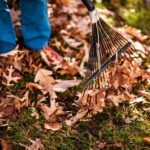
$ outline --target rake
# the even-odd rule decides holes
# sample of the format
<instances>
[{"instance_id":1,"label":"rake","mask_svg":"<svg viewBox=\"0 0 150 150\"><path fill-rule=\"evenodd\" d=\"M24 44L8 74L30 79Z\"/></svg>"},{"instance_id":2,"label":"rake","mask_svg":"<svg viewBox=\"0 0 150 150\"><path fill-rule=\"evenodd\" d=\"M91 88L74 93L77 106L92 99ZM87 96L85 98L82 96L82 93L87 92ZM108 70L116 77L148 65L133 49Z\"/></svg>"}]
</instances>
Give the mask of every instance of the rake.
<instances>
[{"instance_id":1,"label":"rake","mask_svg":"<svg viewBox=\"0 0 150 150\"><path fill-rule=\"evenodd\" d=\"M82 0L82 1L87 8L89 12L92 24L92 34L90 51L88 63L88 67L87 71L86 78L83 85L83 90L97 88L99 89L103 82L104 83L106 82L102 80L107 78L107 70L110 65L111 65L116 59L120 65L125 59L131 63L132 65L132 61L136 61L142 56L133 46L133 45L120 34L117 32L112 28L99 16L98 12L93 3L89 0ZM133 60L136 56L137 60Z\"/></svg>"}]
</instances>

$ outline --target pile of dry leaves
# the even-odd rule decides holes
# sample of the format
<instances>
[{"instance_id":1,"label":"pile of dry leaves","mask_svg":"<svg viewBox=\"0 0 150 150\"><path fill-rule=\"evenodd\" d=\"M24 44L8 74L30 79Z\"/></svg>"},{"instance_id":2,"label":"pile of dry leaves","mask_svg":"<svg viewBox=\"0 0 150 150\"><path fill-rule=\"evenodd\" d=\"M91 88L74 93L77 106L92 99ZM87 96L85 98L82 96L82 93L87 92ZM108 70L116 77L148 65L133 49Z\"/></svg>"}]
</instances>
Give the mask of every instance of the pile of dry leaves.
<instances>
[{"instance_id":1,"label":"pile of dry leaves","mask_svg":"<svg viewBox=\"0 0 150 150\"><path fill-rule=\"evenodd\" d=\"M70 99L59 96L72 87L80 85L81 81L85 75L85 64L87 63L89 51L89 44L91 28L90 19L87 13L87 11L80 2L74 3L74 0L66 1L68 0L60 1L58 0L57 3L49 5L50 18L53 31L53 36L49 45L63 57L62 61L52 60L50 51L35 52L31 52L19 46L10 55L0 56L0 126L5 126L7 119L17 120L17 118L23 109L27 107L31 108L32 112L31 116L39 119L41 114L44 116L45 120L44 128L49 130L56 131L60 130L62 127L62 123L66 123L67 125L71 126L84 117L102 111L105 106L110 106L113 104L117 106L124 101L131 101L137 98L140 95L133 94L133 85L139 82L144 83L146 85L150 84L150 70L148 67L142 70L142 59L136 59L131 65L127 60L120 66L115 62L108 70L108 76L107 81L112 86L98 90L96 89L83 92L74 93L70 105L75 108L76 112L73 110L68 110L65 108L67 101L70 102ZM146 44L146 40L148 37L141 35L138 30L130 27L122 27L117 29L120 32L127 38L132 39L135 47L140 51L147 55L149 54L150 48ZM20 21L18 16L20 13L18 10L12 9L14 22L19 36L20 28ZM107 10L106 10L99 10L104 18L115 15ZM145 92L140 92L141 96L145 95ZM34 97L35 93L38 94L36 98ZM62 116L63 120L59 118ZM34 141L31 141L34 145Z\"/></svg>"}]
</instances>

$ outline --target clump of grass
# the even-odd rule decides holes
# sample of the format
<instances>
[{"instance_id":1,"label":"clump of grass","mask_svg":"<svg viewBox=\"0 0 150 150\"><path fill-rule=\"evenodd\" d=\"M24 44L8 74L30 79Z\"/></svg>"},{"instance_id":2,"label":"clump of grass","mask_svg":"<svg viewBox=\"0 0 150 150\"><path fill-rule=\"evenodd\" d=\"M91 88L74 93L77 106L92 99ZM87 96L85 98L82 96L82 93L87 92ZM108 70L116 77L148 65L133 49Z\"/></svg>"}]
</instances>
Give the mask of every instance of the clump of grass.
<instances>
[{"instance_id":1,"label":"clump of grass","mask_svg":"<svg viewBox=\"0 0 150 150\"><path fill-rule=\"evenodd\" d=\"M87 121L83 121L79 123L75 126L71 128L64 125L62 131L54 132L45 130L43 126L44 120L42 117L38 120L31 117L31 113L30 109L23 110L21 115L19 119L15 122L8 120L7 127L2 129L0 133L0 136L7 139L12 142L15 150L23 150L19 143L26 144L30 144L28 140L29 138L33 139L33 140L37 138L41 139L41 140L44 145L46 150L58 149L65 150L74 150L78 149L87 150L97 148L97 143L98 141L102 142L106 142L106 144L121 143L124 145L125 149L146 149L149 147L143 143L143 137L150 136L150 126L149 121L148 114L142 112L142 110L131 107L128 105L123 104L122 106L118 107L114 107L109 109L105 109L103 113L97 115ZM139 114L138 119L133 120L130 124L125 123L125 118L130 118L135 117L137 110Z\"/></svg>"}]
</instances>

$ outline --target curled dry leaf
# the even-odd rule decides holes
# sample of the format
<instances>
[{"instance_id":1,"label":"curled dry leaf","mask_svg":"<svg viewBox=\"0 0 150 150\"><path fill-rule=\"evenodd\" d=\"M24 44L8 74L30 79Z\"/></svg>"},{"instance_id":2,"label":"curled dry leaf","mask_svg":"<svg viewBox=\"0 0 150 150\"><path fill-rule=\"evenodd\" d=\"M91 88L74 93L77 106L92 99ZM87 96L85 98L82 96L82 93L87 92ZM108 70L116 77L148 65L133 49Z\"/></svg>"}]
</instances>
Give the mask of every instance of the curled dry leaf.
<instances>
[{"instance_id":1,"label":"curled dry leaf","mask_svg":"<svg viewBox=\"0 0 150 150\"><path fill-rule=\"evenodd\" d=\"M97 145L100 150L105 148L106 142L97 142Z\"/></svg>"},{"instance_id":2,"label":"curled dry leaf","mask_svg":"<svg viewBox=\"0 0 150 150\"><path fill-rule=\"evenodd\" d=\"M55 99L54 99L50 101L51 105L50 103L50 107L45 104L41 104L41 108L44 114L43 114L46 120L49 121L55 121L56 120L56 116L64 113L63 110L63 108L62 107L57 104L59 103L56 103Z\"/></svg>"},{"instance_id":3,"label":"curled dry leaf","mask_svg":"<svg viewBox=\"0 0 150 150\"><path fill-rule=\"evenodd\" d=\"M148 37L141 34L141 31L135 28L131 27L128 27L125 29L127 33L128 32L130 34L140 42L144 42Z\"/></svg>"},{"instance_id":4,"label":"curled dry leaf","mask_svg":"<svg viewBox=\"0 0 150 150\"><path fill-rule=\"evenodd\" d=\"M49 121L52 114L54 114L57 110L57 105L58 105L55 101L55 99L54 99L49 102L51 102L51 106L49 107L45 104L41 104L41 107L43 111L45 119Z\"/></svg>"},{"instance_id":5,"label":"curled dry leaf","mask_svg":"<svg viewBox=\"0 0 150 150\"><path fill-rule=\"evenodd\" d=\"M39 118L39 113L37 111L33 106L31 109L31 116L35 118L35 119L39 119L40 117Z\"/></svg>"},{"instance_id":6,"label":"curled dry leaf","mask_svg":"<svg viewBox=\"0 0 150 150\"><path fill-rule=\"evenodd\" d=\"M129 103L132 105L134 105L138 103L142 103L146 102L146 99L143 97L137 97L139 98L135 98L135 99Z\"/></svg>"},{"instance_id":7,"label":"curled dry leaf","mask_svg":"<svg viewBox=\"0 0 150 150\"><path fill-rule=\"evenodd\" d=\"M143 90L138 90L137 93L139 96L143 96L148 99L150 100L150 92L147 92Z\"/></svg>"},{"instance_id":8,"label":"curled dry leaf","mask_svg":"<svg viewBox=\"0 0 150 150\"><path fill-rule=\"evenodd\" d=\"M108 150L115 149L123 149L124 147L125 146L121 143L115 143L113 144L108 144L106 145L106 149L110 149Z\"/></svg>"},{"instance_id":9,"label":"curled dry leaf","mask_svg":"<svg viewBox=\"0 0 150 150\"><path fill-rule=\"evenodd\" d=\"M93 113L102 112L104 107L105 107L105 101L106 91L102 89L97 92L99 93L97 93L91 97L91 105L92 111Z\"/></svg>"},{"instance_id":10,"label":"curled dry leaf","mask_svg":"<svg viewBox=\"0 0 150 150\"><path fill-rule=\"evenodd\" d=\"M78 75L79 69L78 63L75 58L73 58L65 57L63 62L55 67L55 70L61 69L57 72L60 73L62 75L66 75L67 74L68 75L75 76L77 73Z\"/></svg>"},{"instance_id":11,"label":"curled dry leaf","mask_svg":"<svg viewBox=\"0 0 150 150\"><path fill-rule=\"evenodd\" d=\"M150 137L144 137L143 139L143 143L144 142L148 144L150 144Z\"/></svg>"},{"instance_id":12,"label":"curled dry leaf","mask_svg":"<svg viewBox=\"0 0 150 150\"><path fill-rule=\"evenodd\" d=\"M63 35L62 33L62 37L65 42L72 48L76 48L80 47L83 43L79 41L78 42L75 38L68 36L70 35Z\"/></svg>"},{"instance_id":13,"label":"curled dry leaf","mask_svg":"<svg viewBox=\"0 0 150 150\"><path fill-rule=\"evenodd\" d=\"M130 101L133 100L134 96L132 95L131 98L129 96L126 96L125 94L118 94L118 95L108 95L108 97L107 97L115 106L119 106L119 104L125 102L125 101ZM133 97L132 97L133 96ZM132 98L132 99L131 99Z\"/></svg>"},{"instance_id":14,"label":"curled dry leaf","mask_svg":"<svg viewBox=\"0 0 150 150\"><path fill-rule=\"evenodd\" d=\"M40 84L36 83L26 83L26 88L30 88L28 89L33 90L33 88L39 89L43 94L46 94L47 92Z\"/></svg>"},{"instance_id":15,"label":"curled dry leaf","mask_svg":"<svg viewBox=\"0 0 150 150\"><path fill-rule=\"evenodd\" d=\"M92 112L93 113L102 112L102 111L105 106L105 99L106 91L104 89L98 90L94 89L96 90L87 90L82 92L79 96L79 101L84 109L86 106L86 108L91 110Z\"/></svg>"},{"instance_id":16,"label":"curled dry leaf","mask_svg":"<svg viewBox=\"0 0 150 150\"><path fill-rule=\"evenodd\" d=\"M45 150L45 149L40 139L36 139L35 141L30 139L28 140L33 144L31 146L25 145L20 143L20 145L26 148L26 150Z\"/></svg>"},{"instance_id":17,"label":"curled dry leaf","mask_svg":"<svg viewBox=\"0 0 150 150\"><path fill-rule=\"evenodd\" d=\"M13 150L13 146L11 145L9 141L2 139L0 141L1 142L1 146L2 150Z\"/></svg>"},{"instance_id":18,"label":"curled dry leaf","mask_svg":"<svg viewBox=\"0 0 150 150\"><path fill-rule=\"evenodd\" d=\"M62 125L56 122L52 123L46 123L44 124L44 128L48 130L57 131L61 129L62 129Z\"/></svg>"},{"instance_id":19,"label":"curled dry leaf","mask_svg":"<svg viewBox=\"0 0 150 150\"><path fill-rule=\"evenodd\" d=\"M83 117L85 117L88 112L87 108L86 110L81 110L77 112L77 114L68 120L65 121L66 125L71 126L73 126L76 122L80 121Z\"/></svg>"},{"instance_id":20,"label":"curled dry leaf","mask_svg":"<svg viewBox=\"0 0 150 150\"><path fill-rule=\"evenodd\" d=\"M3 73L3 69L1 67L0 69L0 77L1 77Z\"/></svg>"},{"instance_id":21,"label":"curled dry leaf","mask_svg":"<svg viewBox=\"0 0 150 150\"><path fill-rule=\"evenodd\" d=\"M50 66L51 66L51 63L48 58L45 52L43 51L40 52L42 58L47 65Z\"/></svg>"},{"instance_id":22,"label":"curled dry leaf","mask_svg":"<svg viewBox=\"0 0 150 150\"><path fill-rule=\"evenodd\" d=\"M21 108L28 107L30 103L29 95L29 91L26 91L26 92L22 98L21 98L10 93L8 94L8 98L10 98L14 99L14 104L16 109L20 112Z\"/></svg>"},{"instance_id":23,"label":"curled dry leaf","mask_svg":"<svg viewBox=\"0 0 150 150\"><path fill-rule=\"evenodd\" d=\"M58 92L65 92L68 88L79 85L81 81L82 80L63 80L65 81L61 80L56 80L57 83L54 85L53 89Z\"/></svg>"},{"instance_id":24,"label":"curled dry leaf","mask_svg":"<svg viewBox=\"0 0 150 150\"><path fill-rule=\"evenodd\" d=\"M12 118L15 112L15 108L14 105L9 105L5 107L2 112L2 117L7 118Z\"/></svg>"},{"instance_id":25,"label":"curled dry leaf","mask_svg":"<svg viewBox=\"0 0 150 150\"><path fill-rule=\"evenodd\" d=\"M41 104L41 108L43 112L43 114L45 118L48 122L44 124L45 129L51 130L53 131L57 131L61 129L62 127L62 125L58 123L57 122L57 115L63 114L64 113L61 106L58 105L55 101L55 99L54 99L50 101L51 103L50 107L49 107L45 104Z\"/></svg>"}]
</instances>

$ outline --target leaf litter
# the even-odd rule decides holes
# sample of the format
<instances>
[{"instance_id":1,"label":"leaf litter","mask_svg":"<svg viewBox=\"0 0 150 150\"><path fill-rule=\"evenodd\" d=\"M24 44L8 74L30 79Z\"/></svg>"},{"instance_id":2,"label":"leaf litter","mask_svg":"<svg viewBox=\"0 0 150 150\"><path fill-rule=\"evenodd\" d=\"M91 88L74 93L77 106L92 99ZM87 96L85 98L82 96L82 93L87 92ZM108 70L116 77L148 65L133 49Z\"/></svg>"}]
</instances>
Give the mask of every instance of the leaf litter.
<instances>
[{"instance_id":1,"label":"leaf litter","mask_svg":"<svg viewBox=\"0 0 150 150\"><path fill-rule=\"evenodd\" d=\"M8 118L13 120L16 119L23 109L30 107L32 111L31 116L39 120L39 115L42 114L45 119L43 126L46 130L57 131L63 128L63 123L69 126L72 126L86 117L88 117L103 111L104 107L111 105L119 106L119 104L126 101L135 103L143 100L142 97L149 99L149 92L144 90L139 90L133 93L133 86L139 82L145 82L148 87L149 83L150 77L149 67L145 69L142 66L142 60L138 59L138 61L133 61L133 64L129 64L128 61L124 61L121 66L114 62L114 64L108 68L108 79L109 84L108 88L89 90L83 95L82 91L75 91L72 97L72 107L76 107L78 111L74 112L71 110L67 110L66 106L63 99L59 100L59 95L66 92L75 86L79 86L85 74L89 51L89 42L91 29L90 20L88 16L87 11L80 2L74 3L73 1L59 0L54 4L48 5L49 9L51 9L51 22L54 35L49 46L54 50L60 53L62 57L62 62L51 61L50 55L48 51L36 52L30 52L24 48L17 46L15 51L0 57L1 60L0 69L0 126L5 125ZM131 39L135 47L140 51L143 56L150 54L150 48L146 43L147 36L141 34L140 31L134 28L125 26L127 27L123 27L117 28L118 32L122 32L125 37ZM39 139L34 140L28 139L32 144L31 146L21 145L27 149L45 149ZM33 102L30 95L37 89L39 92L37 102ZM110 11L98 10L102 12L105 18L111 17L114 14ZM114 145L106 145L100 142L99 144L99 148L106 147L122 147L122 144ZM20 26L18 29L18 22L20 22L19 18L15 15L20 13L18 12L13 14L15 18L14 24L20 32ZM16 87L22 82L24 87L20 89L22 96L18 95L18 90ZM26 79L24 74L33 75L33 79ZM61 7L58 12L57 6ZM114 76L109 77L109 73ZM12 89L17 92L12 93ZM77 10L82 7L81 11ZM134 55L133 58L138 56ZM65 96L69 98L69 95ZM62 119L58 119L61 117L62 115Z\"/></svg>"}]
</instances>

